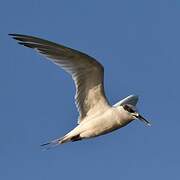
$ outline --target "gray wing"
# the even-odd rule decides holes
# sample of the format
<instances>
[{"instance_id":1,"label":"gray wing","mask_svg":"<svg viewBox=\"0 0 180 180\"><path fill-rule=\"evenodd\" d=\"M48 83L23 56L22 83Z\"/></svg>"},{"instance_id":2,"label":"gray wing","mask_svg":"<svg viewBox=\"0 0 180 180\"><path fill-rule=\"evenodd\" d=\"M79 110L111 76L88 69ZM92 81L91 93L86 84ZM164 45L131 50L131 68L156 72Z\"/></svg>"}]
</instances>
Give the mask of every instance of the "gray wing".
<instances>
[{"instance_id":1,"label":"gray wing","mask_svg":"<svg viewBox=\"0 0 180 180\"><path fill-rule=\"evenodd\" d=\"M100 112L107 108L109 104L105 96L104 89L103 81L104 77L104 70L102 65L93 58L83 53L73 49L45 40L36 37L18 34L8 34L18 41L18 43L27 47L32 48L36 50L50 59L54 63L62 68L69 73L72 77L75 83L76 89L76 96L75 94L76 105L79 111L79 117L78 124L82 121L85 116L90 116L98 111Z\"/></svg>"},{"instance_id":2,"label":"gray wing","mask_svg":"<svg viewBox=\"0 0 180 180\"><path fill-rule=\"evenodd\" d=\"M136 105L138 101L138 96L134 95L131 95L127 97L120 101L114 105L113 106L115 107L120 106L126 104L130 104L134 106L136 106Z\"/></svg>"}]
</instances>

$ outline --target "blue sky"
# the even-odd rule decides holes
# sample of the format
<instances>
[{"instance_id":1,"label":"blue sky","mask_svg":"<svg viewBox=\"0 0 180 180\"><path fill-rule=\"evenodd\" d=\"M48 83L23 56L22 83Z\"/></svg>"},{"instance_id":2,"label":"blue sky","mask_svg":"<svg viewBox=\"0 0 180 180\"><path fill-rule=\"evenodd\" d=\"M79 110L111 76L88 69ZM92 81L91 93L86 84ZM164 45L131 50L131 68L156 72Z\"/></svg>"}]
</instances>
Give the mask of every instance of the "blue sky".
<instances>
[{"instance_id":1,"label":"blue sky","mask_svg":"<svg viewBox=\"0 0 180 180\"><path fill-rule=\"evenodd\" d=\"M179 142L180 132L179 107L180 97L180 86L179 82L180 72L180 53L179 49L180 43L180 0L145 0L97 1L93 0L89 1L77 0L78 1L60 0L47 1L39 0L19 0L13 1L3 0L0 7L0 40L1 55L0 68L0 115L1 119L0 132L0 171L0 179L6 180L15 179L37 180L62 179L118 179L128 180L133 179L144 179L148 180L157 179L170 180L168 179L178 180L180 167L180 146ZM66 144L58 148L45 152L40 149L39 144L63 135L77 125L76 121L78 114L73 100L75 91L71 77L59 68L31 50L20 46L6 34L18 33L38 36L47 39L51 40L82 51L98 59L105 66L105 83L106 95L112 104L131 94L138 94L140 98L138 108L147 119L151 120L153 126L150 128L137 121L113 133L94 139Z\"/></svg>"}]
</instances>

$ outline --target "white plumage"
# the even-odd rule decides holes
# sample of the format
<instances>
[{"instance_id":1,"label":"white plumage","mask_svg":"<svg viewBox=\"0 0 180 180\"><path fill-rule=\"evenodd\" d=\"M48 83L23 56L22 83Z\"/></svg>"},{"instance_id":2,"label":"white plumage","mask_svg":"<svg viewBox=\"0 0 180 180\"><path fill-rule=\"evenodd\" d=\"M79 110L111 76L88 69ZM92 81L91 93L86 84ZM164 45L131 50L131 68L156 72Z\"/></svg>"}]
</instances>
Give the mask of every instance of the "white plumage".
<instances>
[{"instance_id":1,"label":"white plumage","mask_svg":"<svg viewBox=\"0 0 180 180\"><path fill-rule=\"evenodd\" d=\"M71 141L75 141L87 138L95 137L112 131L124 126L130 122L135 119L139 119L143 121L149 125L149 122L142 117L137 111L135 107L138 100L138 96L131 95L117 103L113 106L110 105L105 95L103 82L104 78L104 68L98 61L91 57L83 53L73 49L45 40L36 37L24 35L16 34L10 34L14 39L18 40L18 43L27 47L35 49L39 53L44 55L48 58L54 63L63 69L71 75L75 83L76 89L75 101L79 112L78 126L61 138L52 141L42 145L56 145Z\"/></svg>"}]
</instances>

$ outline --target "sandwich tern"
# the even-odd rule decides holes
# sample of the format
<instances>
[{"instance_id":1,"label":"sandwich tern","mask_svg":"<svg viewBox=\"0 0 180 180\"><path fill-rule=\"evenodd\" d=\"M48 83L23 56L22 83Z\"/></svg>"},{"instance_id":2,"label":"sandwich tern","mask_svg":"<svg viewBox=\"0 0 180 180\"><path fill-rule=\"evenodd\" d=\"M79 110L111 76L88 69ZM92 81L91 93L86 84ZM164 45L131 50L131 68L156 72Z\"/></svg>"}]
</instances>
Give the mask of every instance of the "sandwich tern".
<instances>
[{"instance_id":1,"label":"sandwich tern","mask_svg":"<svg viewBox=\"0 0 180 180\"><path fill-rule=\"evenodd\" d=\"M103 80L104 82L104 68L97 60L90 56L86 54L81 52L47 40L41 39L33 36L18 34L9 34L13 39L17 40L19 44L26 46L35 50L39 53L46 56L50 60L57 65L63 69L71 75L74 81L76 89L75 101L79 114L78 123L76 127L68 133L62 137L41 145L49 148L61 144L99 136L113 131L125 126L129 123L136 119L138 119L150 126L150 124L144 117L140 115L136 108L136 105L138 101L138 96L132 95L129 96L112 106L110 104L105 96Z\"/></svg>"}]
</instances>

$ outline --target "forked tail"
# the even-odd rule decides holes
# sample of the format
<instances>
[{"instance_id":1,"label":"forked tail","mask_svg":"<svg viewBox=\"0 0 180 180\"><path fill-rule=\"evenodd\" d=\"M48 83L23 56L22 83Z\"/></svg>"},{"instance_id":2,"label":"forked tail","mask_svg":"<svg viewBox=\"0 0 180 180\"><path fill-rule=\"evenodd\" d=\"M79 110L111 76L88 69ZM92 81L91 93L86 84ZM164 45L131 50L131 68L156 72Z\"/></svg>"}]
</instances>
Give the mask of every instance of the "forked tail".
<instances>
[{"instance_id":1,"label":"forked tail","mask_svg":"<svg viewBox=\"0 0 180 180\"><path fill-rule=\"evenodd\" d=\"M47 150L55 147L61 144L68 142L72 142L82 140L81 136L79 135L81 134L74 135L74 136L67 134L66 135L62 137L51 141L43 144L40 146L43 147L44 150Z\"/></svg>"},{"instance_id":2,"label":"forked tail","mask_svg":"<svg viewBox=\"0 0 180 180\"><path fill-rule=\"evenodd\" d=\"M47 150L55 147L66 142L65 136L60 138L59 138L46 143L39 145L42 147L43 147L44 150Z\"/></svg>"}]
</instances>

